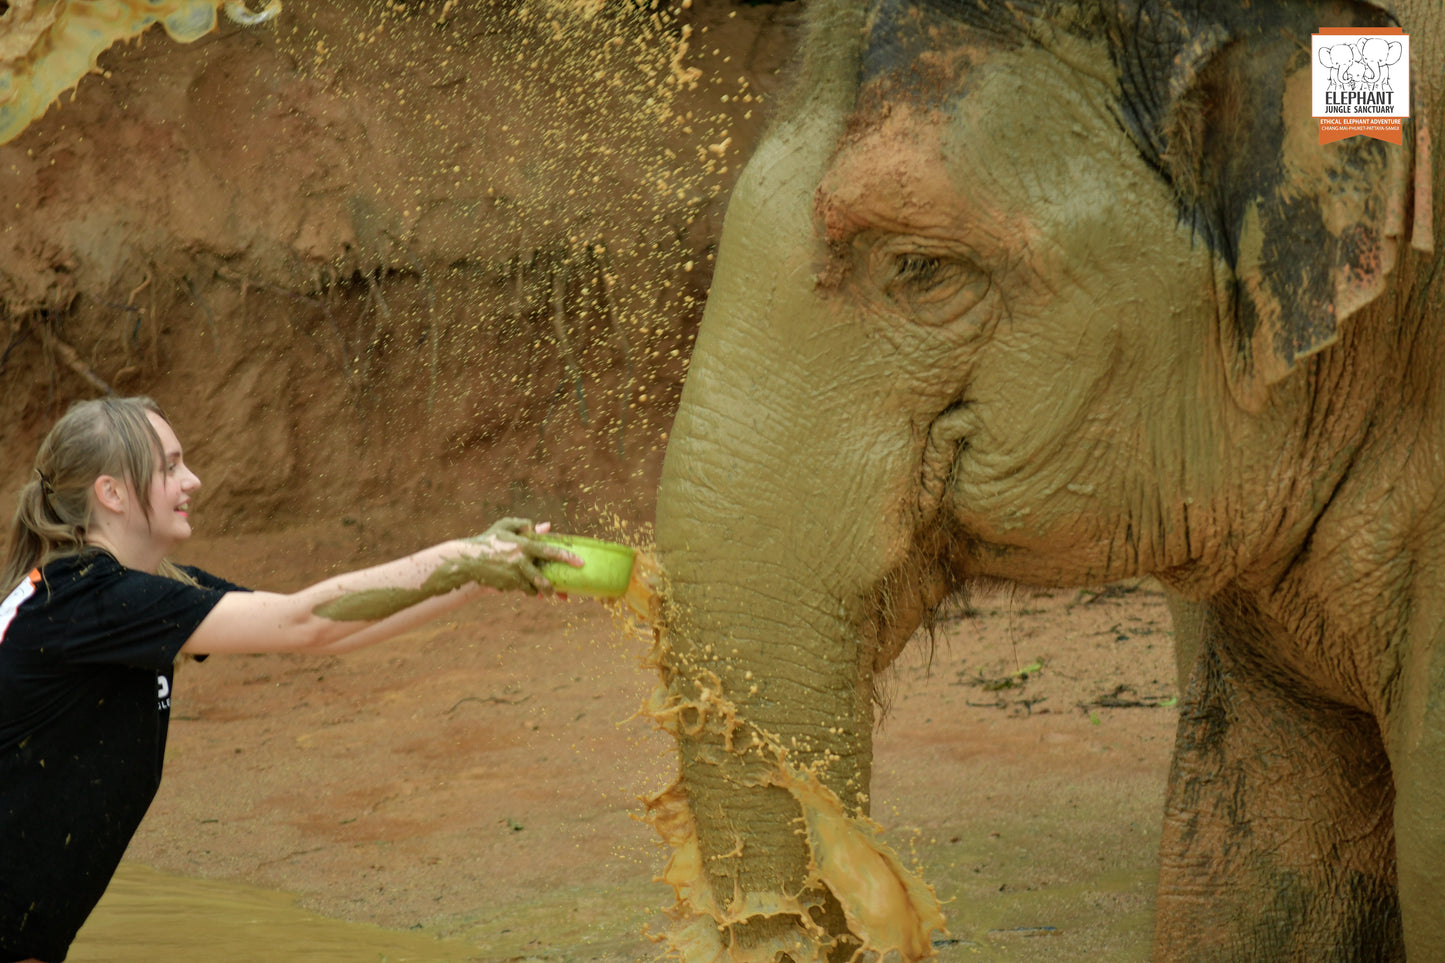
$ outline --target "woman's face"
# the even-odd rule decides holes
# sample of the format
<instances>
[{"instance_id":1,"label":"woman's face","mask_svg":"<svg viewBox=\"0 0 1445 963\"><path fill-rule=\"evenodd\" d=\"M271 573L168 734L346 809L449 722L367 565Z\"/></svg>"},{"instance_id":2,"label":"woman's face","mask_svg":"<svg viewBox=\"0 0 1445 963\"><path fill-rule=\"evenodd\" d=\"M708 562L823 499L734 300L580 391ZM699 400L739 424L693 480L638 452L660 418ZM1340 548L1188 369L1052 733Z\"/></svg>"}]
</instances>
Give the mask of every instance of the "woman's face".
<instances>
[{"instance_id":1,"label":"woman's face","mask_svg":"<svg viewBox=\"0 0 1445 963\"><path fill-rule=\"evenodd\" d=\"M162 417L148 411L148 416L161 442L163 454L161 464L152 476L148 496L149 514L149 536L158 549L166 552L191 535L188 511L191 494L200 487L202 481L184 464L180 442L170 426ZM142 516L140 524L146 523Z\"/></svg>"}]
</instances>

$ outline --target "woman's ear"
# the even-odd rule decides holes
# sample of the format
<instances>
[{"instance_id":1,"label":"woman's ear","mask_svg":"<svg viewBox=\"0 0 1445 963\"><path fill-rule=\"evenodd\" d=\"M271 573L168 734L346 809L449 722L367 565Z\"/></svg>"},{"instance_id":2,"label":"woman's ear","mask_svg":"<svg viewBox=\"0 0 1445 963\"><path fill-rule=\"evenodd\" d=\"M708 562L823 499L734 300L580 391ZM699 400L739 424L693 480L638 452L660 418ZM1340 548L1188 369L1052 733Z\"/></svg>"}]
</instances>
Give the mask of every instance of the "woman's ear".
<instances>
[{"instance_id":1,"label":"woman's ear","mask_svg":"<svg viewBox=\"0 0 1445 963\"><path fill-rule=\"evenodd\" d=\"M93 499L96 506L102 507L115 514L124 514L128 503L128 488L121 480L109 475L100 475L94 482L92 486Z\"/></svg>"}]
</instances>

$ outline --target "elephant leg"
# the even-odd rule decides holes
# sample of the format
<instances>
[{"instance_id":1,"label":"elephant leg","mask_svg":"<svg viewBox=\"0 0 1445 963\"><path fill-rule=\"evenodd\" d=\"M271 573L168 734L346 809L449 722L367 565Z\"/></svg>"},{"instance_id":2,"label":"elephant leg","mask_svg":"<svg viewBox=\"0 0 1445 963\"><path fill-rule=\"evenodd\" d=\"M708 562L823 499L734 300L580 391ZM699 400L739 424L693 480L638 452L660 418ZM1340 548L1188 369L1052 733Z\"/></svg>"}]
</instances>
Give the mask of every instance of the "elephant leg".
<instances>
[{"instance_id":1,"label":"elephant leg","mask_svg":"<svg viewBox=\"0 0 1445 963\"><path fill-rule=\"evenodd\" d=\"M1155 937L1155 963L1404 961L1404 950L1394 862L1392 774L1377 725L1371 716L1337 704L1300 696L1300 685L1234 647L1216 632L1205 632L1181 715L1167 797Z\"/></svg>"},{"instance_id":2,"label":"elephant leg","mask_svg":"<svg viewBox=\"0 0 1445 963\"><path fill-rule=\"evenodd\" d=\"M1442 907L1445 903L1445 697L1445 622L1439 601L1430 610L1422 609L1417 622L1430 627L1415 634L1426 641L1406 648L1386 725L1397 792L1394 820L1397 845L1400 897L1404 927L1411 961L1445 961L1445 926L1442 922Z\"/></svg>"}]
</instances>

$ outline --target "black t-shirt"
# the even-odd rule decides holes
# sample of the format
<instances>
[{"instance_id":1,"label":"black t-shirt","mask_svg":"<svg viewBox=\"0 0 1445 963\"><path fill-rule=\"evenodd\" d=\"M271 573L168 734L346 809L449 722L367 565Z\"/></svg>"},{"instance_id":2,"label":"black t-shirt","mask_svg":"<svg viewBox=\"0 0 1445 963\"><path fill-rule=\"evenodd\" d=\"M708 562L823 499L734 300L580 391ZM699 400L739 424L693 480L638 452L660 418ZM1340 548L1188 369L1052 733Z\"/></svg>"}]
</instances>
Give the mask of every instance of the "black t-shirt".
<instances>
[{"instance_id":1,"label":"black t-shirt","mask_svg":"<svg viewBox=\"0 0 1445 963\"><path fill-rule=\"evenodd\" d=\"M125 568L105 551L57 559L13 589L0 606L0 961L33 956L54 963L63 960L75 935L103 893L159 785L168 726L173 665L181 647L225 594L241 588L197 569L185 568L200 586Z\"/></svg>"}]
</instances>

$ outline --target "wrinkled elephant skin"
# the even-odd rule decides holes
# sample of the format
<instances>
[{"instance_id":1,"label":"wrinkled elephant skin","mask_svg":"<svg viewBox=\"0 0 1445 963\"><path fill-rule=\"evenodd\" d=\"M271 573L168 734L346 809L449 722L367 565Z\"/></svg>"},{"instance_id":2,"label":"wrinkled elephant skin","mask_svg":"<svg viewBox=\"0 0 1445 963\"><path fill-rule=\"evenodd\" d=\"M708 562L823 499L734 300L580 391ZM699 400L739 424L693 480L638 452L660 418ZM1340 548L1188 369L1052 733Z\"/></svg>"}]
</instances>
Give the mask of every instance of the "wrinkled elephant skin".
<instances>
[{"instance_id":1,"label":"wrinkled elephant skin","mask_svg":"<svg viewBox=\"0 0 1445 963\"><path fill-rule=\"evenodd\" d=\"M687 960L847 959L869 952L925 957L941 920L929 890L899 866L867 822L875 678L941 602L980 579L1062 586L1154 575L1170 588L1194 646L1165 811L1155 949L1157 960L1400 960L1445 960L1445 523L1445 250L1434 214L1443 183L1429 135L1440 130L1445 18L1438 4L1177 4L1139 0L1022 4L885 0L867 5L816 2L794 91L736 187L658 498L658 542L669 591L654 714L680 740L680 783L654 801L654 821L678 849L666 875L679 892L675 946ZM1412 114L1402 146L1360 136L1321 147L1310 111L1310 34L1322 27L1397 25L1412 37Z\"/></svg>"}]
</instances>

